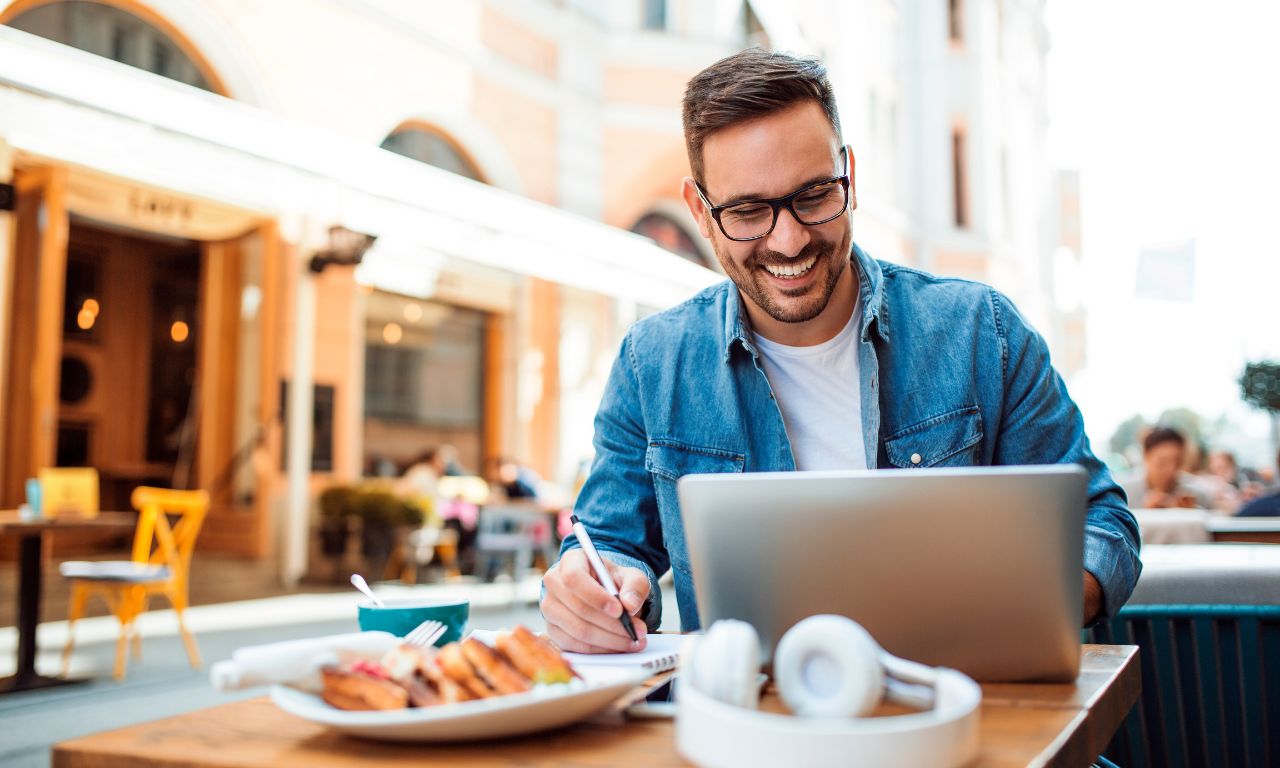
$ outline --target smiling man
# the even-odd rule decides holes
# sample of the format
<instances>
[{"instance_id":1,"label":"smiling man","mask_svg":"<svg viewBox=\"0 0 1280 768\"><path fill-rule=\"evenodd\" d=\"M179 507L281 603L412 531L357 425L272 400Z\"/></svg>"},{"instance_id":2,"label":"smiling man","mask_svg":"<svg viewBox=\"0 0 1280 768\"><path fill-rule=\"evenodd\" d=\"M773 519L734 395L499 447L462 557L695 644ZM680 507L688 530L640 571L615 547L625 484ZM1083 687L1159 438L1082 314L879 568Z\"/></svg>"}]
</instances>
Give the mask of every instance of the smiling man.
<instances>
[{"instance_id":1,"label":"smiling man","mask_svg":"<svg viewBox=\"0 0 1280 768\"><path fill-rule=\"evenodd\" d=\"M620 591L621 602L600 586L574 538L566 539L561 560L545 577L542 609L551 637L564 649L587 652L635 650L662 616L656 577L672 568L684 631L698 629L698 617L676 490L677 479L691 473L901 467L1078 463L1089 472L1089 505L1082 567L1084 624L1111 615L1128 599L1140 569L1137 528L1121 491L1089 448L1080 414L1050 362L1047 348L1006 297L982 284L930 275L872 259L853 242L853 212L857 206L853 151L843 144L835 100L822 64L753 48L716 63L690 80L683 103L684 130L693 177L684 179L683 199L730 280L633 326L624 340L596 419L596 459L575 507ZM625 609L641 639L633 644L618 618Z\"/></svg>"}]
</instances>

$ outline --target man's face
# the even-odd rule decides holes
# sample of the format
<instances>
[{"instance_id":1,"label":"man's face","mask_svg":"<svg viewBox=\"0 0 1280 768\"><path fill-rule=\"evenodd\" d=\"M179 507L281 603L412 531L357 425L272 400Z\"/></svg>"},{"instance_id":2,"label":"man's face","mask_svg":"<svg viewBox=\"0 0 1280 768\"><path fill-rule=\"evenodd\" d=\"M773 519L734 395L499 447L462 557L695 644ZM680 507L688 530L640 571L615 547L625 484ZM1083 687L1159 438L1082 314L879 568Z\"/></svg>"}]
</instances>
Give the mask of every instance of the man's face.
<instances>
[{"instance_id":1,"label":"man's face","mask_svg":"<svg viewBox=\"0 0 1280 768\"><path fill-rule=\"evenodd\" d=\"M685 184L685 198L703 233L711 242L723 269L747 298L772 319L780 323L805 323L819 317L827 309L834 291L848 264L851 245L851 212L856 205L853 186L853 157L849 154L850 200L848 211L827 223L813 226L801 225L787 209L780 210L774 230L763 238L744 242L729 240L707 212L689 181ZM821 106L815 101L804 101L777 113L725 128L709 136L703 145L704 191L712 207L741 200L780 198L814 183L830 179L845 172L843 150Z\"/></svg>"},{"instance_id":2,"label":"man's face","mask_svg":"<svg viewBox=\"0 0 1280 768\"><path fill-rule=\"evenodd\" d=\"M1144 454L1144 463L1149 487L1160 490L1171 490L1174 486L1184 458L1184 447L1175 442L1167 441L1154 446Z\"/></svg>"}]
</instances>

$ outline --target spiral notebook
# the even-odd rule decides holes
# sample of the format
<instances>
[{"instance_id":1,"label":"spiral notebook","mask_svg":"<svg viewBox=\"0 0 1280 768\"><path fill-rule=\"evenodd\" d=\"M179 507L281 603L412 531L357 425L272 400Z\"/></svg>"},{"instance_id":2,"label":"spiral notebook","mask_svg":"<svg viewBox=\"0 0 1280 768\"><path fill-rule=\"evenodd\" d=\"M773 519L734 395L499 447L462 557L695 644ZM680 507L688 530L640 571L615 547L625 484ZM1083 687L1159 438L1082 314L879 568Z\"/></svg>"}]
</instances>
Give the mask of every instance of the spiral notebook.
<instances>
[{"instance_id":1,"label":"spiral notebook","mask_svg":"<svg viewBox=\"0 0 1280 768\"><path fill-rule=\"evenodd\" d=\"M639 667L655 673L675 668L678 664L682 647L688 638L684 635L676 634L648 634L645 650L632 653L594 654L564 653L565 658L574 666L590 666Z\"/></svg>"},{"instance_id":2,"label":"spiral notebook","mask_svg":"<svg viewBox=\"0 0 1280 768\"><path fill-rule=\"evenodd\" d=\"M564 652L563 656L574 666L641 668L655 673L676 668L678 664L682 647L689 636L678 634L648 634L646 649L633 653L587 654ZM470 635L490 645L495 643L497 632L477 629L472 631Z\"/></svg>"}]
</instances>

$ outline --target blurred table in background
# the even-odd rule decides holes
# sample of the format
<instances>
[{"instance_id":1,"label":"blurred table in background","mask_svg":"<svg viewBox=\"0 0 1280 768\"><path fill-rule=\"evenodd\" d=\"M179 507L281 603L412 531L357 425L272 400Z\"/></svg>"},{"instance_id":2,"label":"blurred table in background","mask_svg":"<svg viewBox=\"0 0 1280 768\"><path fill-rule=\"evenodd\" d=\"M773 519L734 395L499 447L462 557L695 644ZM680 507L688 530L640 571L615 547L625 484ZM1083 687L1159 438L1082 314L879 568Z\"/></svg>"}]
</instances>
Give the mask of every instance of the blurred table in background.
<instances>
[{"instance_id":1,"label":"blurred table in background","mask_svg":"<svg viewBox=\"0 0 1280 768\"><path fill-rule=\"evenodd\" d=\"M1207 522L1207 529L1215 542L1238 542L1280 544L1280 518L1270 517L1223 517L1211 516Z\"/></svg>"},{"instance_id":2,"label":"blurred table in background","mask_svg":"<svg viewBox=\"0 0 1280 768\"><path fill-rule=\"evenodd\" d=\"M1212 541L1208 528L1210 513L1197 509L1133 509L1132 512L1139 525L1141 540L1143 545L1189 544L1208 543Z\"/></svg>"},{"instance_id":3,"label":"blurred table in background","mask_svg":"<svg viewBox=\"0 0 1280 768\"><path fill-rule=\"evenodd\" d=\"M46 534L76 531L96 531L116 533L127 533L135 528L137 516L131 512L104 512L93 518L44 518L22 519L16 511L0 511L0 536L14 536L19 538L19 566L17 627L18 631L17 662L15 674L0 681L0 694L4 694L65 684L79 681L39 676L35 671L36 638L42 589L44 538Z\"/></svg>"}]
</instances>

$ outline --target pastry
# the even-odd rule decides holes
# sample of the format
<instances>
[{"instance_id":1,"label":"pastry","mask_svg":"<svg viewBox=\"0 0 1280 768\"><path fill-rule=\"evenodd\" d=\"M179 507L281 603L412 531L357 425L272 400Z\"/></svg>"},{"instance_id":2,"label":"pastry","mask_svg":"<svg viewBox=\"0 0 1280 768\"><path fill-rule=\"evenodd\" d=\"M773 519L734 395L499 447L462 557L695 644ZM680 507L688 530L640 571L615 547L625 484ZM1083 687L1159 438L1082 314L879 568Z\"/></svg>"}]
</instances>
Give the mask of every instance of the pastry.
<instances>
[{"instance_id":1,"label":"pastry","mask_svg":"<svg viewBox=\"0 0 1280 768\"><path fill-rule=\"evenodd\" d=\"M569 664L549 642L539 637L522 626L518 626L509 633L499 633L496 642L497 647L516 667L524 676L539 684L567 682L576 676Z\"/></svg>"},{"instance_id":2,"label":"pastry","mask_svg":"<svg viewBox=\"0 0 1280 768\"><path fill-rule=\"evenodd\" d=\"M410 707L428 707L525 692L537 684L566 683L576 676L570 665L549 642L518 625L512 632L498 634L495 648L473 638L449 644L439 650L402 644L383 655L378 663L359 658L347 664L322 669L323 700L334 707L346 710L392 710Z\"/></svg>"},{"instance_id":3,"label":"pastry","mask_svg":"<svg viewBox=\"0 0 1280 768\"><path fill-rule=\"evenodd\" d=\"M503 656L485 643L473 638L468 638L460 643L463 654L482 679L500 694L508 694L526 692L530 687L529 680L523 675Z\"/></svg>"},{"instance_id":4,"label":"pastry","mask_svg":"<svg viewBox=\"0 0 1280 768\"><path fill-rule=\"evenodd\" d=\"M435 657L445 675L466 689L477 698L487 698L496 695L496 691L477 675L474 669L464 654L459 643L451 643L439 650Z\"/></svg>"},{"instance_id":5,"label":"pastry","mask_svg":"<svg viewBox=\"0 0 1280 768\"><path fill-rule=\"evenodd\" d=\"M352 710L390 710L406 708L409 704L409 695L404 687L388 679L380 677L364 669L329 666L322 669L323 689L322 697L326 703L339 709Z\"/></svg>"}]
</instances>

